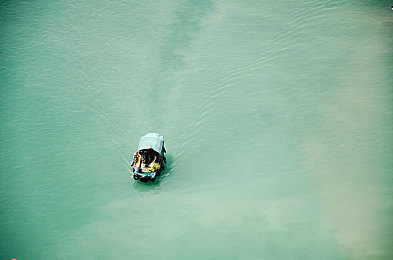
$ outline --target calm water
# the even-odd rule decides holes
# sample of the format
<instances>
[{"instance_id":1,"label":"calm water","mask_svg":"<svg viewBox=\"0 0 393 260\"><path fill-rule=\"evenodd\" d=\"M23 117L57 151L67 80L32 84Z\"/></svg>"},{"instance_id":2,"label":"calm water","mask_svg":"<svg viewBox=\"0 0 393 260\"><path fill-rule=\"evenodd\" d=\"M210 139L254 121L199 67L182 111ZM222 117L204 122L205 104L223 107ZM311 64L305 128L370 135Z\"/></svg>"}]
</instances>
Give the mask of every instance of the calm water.
<instances>
[{"instance_id":1,"label":"calm water","mask_svg":"<svg viewBox=\"0 0 393 260\"><path fill-rule=\"evenodd\" d=\"M393 13L390 9L392 1L299 1L3 1L0 6L1 52L0 80L1 100L0 259L187 259L393 259L393 221L393 129ZM152 131L165 135L168 161L164 176L155 184L135 183L129 173L129 163L141 136Z\"/></svg>"}]
</instances>

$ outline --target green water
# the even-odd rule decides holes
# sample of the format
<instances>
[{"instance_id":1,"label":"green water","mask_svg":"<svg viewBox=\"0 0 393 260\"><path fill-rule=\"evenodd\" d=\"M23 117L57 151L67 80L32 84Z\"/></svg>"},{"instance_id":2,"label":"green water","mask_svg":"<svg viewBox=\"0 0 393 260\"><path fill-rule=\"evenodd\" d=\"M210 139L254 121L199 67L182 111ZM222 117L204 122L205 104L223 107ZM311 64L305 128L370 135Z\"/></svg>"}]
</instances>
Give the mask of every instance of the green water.
<instances>
[{"instance_id":1,"label":"green water","mask_svg":"<svg viewBox=\"0 0 393 260\"><path fill-rule=\"evenodd\" d=\"M282 1L38 1L2 1L0 6L1 52L0 80L1 100L0 259L215 259L393 259L393 222L392 132L393 122L393 13L390 9L391 1ZM158 132L165 136L168 161L164 175L154 184L135 183L129 173L131 159L141 136L149 132Z\"/></svg>"}]
</instances>

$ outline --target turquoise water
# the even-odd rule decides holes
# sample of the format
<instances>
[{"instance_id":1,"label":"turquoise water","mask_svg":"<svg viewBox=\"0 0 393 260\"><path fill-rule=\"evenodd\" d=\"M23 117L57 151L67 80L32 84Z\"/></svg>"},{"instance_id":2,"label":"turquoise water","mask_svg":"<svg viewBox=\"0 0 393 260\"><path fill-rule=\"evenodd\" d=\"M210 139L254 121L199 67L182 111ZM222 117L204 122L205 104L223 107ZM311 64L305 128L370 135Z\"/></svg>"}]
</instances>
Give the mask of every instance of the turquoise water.
<instances>
[{"instance_id":1,"label":"turquoise water","mask_svg":"<svg viewBox=\"0 0 393 260\"><path fill-rule=\"evenodd\" d=\"M0 259L195 259L393 259L393 180L392 175L393 77L393 15L391 1L57 1L2 1L0 8L1 29L0 106L1 110ZM130 162L140 137L148 132L158 132L165 136L168 162L163 176L154 184L135 183L130 175Z\"/></svg>"}]
</instances>

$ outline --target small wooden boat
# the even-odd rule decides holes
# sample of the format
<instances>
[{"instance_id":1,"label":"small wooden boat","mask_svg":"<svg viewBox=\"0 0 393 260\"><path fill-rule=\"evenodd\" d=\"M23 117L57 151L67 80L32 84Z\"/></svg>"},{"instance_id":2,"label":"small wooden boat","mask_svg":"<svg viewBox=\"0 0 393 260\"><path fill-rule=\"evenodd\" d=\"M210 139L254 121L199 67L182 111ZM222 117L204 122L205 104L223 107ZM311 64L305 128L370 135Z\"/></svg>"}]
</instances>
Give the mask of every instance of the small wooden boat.
<instances>
[{"instance_id":1,"label":"small wooden boat","mask_svg":"<svg viewBox=\"0 0 393 260\"><path fill-rule=\"evenodd\" d=\"M164 145L164 137L159 135L158 133L148 133L140 138L139 144L136 152L133 157L133 162L132 160L131 166L133 166L133 177L135 180L139 180L143 182L148 182L149 180L154 182L164 169L164 164L166 163L166 159L164 155L166 151Z\"/></svg>"}]
</instances>

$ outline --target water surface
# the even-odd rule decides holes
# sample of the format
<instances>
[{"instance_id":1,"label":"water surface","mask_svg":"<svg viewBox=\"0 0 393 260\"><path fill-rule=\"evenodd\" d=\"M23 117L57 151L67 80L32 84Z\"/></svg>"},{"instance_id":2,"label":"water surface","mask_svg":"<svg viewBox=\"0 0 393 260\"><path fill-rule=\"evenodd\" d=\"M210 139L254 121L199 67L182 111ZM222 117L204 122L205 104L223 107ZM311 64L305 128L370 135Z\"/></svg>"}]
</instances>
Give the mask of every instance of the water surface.
<instances>
[{"instance_id":1,"label":"water surface","mask_svg":"<svg viewBox=\"0 0 393 260\"><path fill-rule=\"evenodd\" d=\"M17 1L3 2L0 9L1 25L1 110L0 259L38 259L379 259L393 258L392 152L393 18L389 1L179 1L153 1ZM158 132L165 136L168 162L164 175L154 184L135 183L129 175L129 165L140 137L148 132Z\"/></svg>"}]
</instances>

